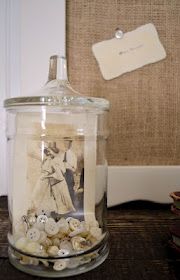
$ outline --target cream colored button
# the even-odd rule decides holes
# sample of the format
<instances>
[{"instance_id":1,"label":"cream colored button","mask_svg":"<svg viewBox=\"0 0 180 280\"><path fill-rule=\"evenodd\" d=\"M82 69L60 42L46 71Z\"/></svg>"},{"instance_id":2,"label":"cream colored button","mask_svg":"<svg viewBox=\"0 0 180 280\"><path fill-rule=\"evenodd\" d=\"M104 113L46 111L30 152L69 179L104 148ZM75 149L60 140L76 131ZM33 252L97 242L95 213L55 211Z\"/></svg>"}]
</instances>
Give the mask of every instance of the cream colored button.
<instances>
[{"instance_id":1,"label":"cream colored button","mask_svg":"<svg viewBox=\"0 0 180 280\"><path fill-rule=\"evenodd\" d=\"M69 225L67 221L63 218L62 218L57 222L58 228L59 226L59 231L63 233L67 233L69 230Z\"/></svg>"},{"instance_id":2,"label":"cream colored button","mask_svg":"<svg viewBox=\"0 0 180 280\"><path fill-rule=\"evenodd\" d=\"M46 267L50 266L49 265L49 262L45 260L42 260L41 258L40 262Z\"/></svg>"},{"instance_id":3,"label":"cream colored button","mask_svg":"<svg viewBox=\"0 0 180 280\"><path fill-rule=\"evenodd\" d=\"M67 234L68 233L63 233L59 231L57 235L56 235L52 237L56 237L60 239L61 240L65 238Z\"/></svg>"},{"instance_id":4,"label":"cream colored button","mask_svg":"<svg viewBox=\"0 0 180 280\"><path fill-rule=\"evenodd\" d=\"M36 222L36 217L34 216L29 216L28 219L29 223L31 226L35 224Z\"/></svg>"},{"instance_id":5,"label":"cream colored button","mask_svg":"<svg viewBox=\"0 0 180 280\"><path fill-rule=\"evenodd\" d=\"M44 243L46 240L47 236L46 232L42 231L40 231L40 234L39 243Z\"/></svg>"},{"instance_id":6,"label":"cream colored button","mask_svg":"<svg viewBox=\"0 0 180 280\"><path fill-rule=\"evenodd\" d=\"M79 250L83 250L87 247L86 244L86 239L78 236L76 236L71 239L72 245L74 250L79 251Z\"/></svg>"},{"instance_id":7,"label":"cream colored button","mask_svg":"<svg viewBox=\"0 0 180 280\"><path fill-rule=\"evenodd\" d=\"M97 243L97 239L91 235L88 235L87 237L87 241L90 245L88 246L91 246Z\"/></svg>"},{"instance_id":8,"label":"cream colored button","mask_svg":"<svg viewBox=\"0 0 180 280\"><path fill-rule=\"evenodd\" d=\"M71 242L66 240L64 240L60 242L60 247L59 245L60 249L64 249L69 251L70 253L73 249Z\"/></svg>"},{"instance_id":9,"label":"cream colored button","mask_svg":"<svg viewBox=\"0 0 180 280\"><path fill-rule=\"evenodd\" d=\"M20 262L20 263L24 265L28 265L32 264L32 259L31 258L26 256L22 256Z\"/></svg>"},{"instance_id":10,"label":"cream colored button","mask_svg":"<svg viewBox=\"0 0 180 280\"><path fill-rule=\"evenodd\" d=\"M26 246L28 242L28 239L24 237L22 237L18 239L15 244L15 247L20 250L23 250Z\"/></svg>"},{"instance_id":11,"label":"cream colored button","mask_svg":"<svg viewBox=\"0 0 180 280\"><path fill-rule=\"evenodd\" d=\"M91 258L87 256L88 257L84 257L80 259L80 262L79 260L80 265L89 263L90 261L91 263Z\"/></svg>"},{"instance_id":12,"label":"cream colored button","mask_svg":"<svg viewBox=\"0 0 180 280\"><path fill-rule=\"evenodd\" d=\"M57 256L58 255L59 249L57 246L50 246L47 251L47 253L51 256Z\"/></svg>"},{"instance_id":13,"label":"cream colored button","mask_svg":"<svg viewBox=\"0 0 180 280\"><path fill-rule=\"evenodd\" d=\"M97 258L99 255L100 254L96 252L92 252L94 253L91 253L85 256L91 258L92 260Z\"/></svg>"},{"instance_id":14,"label":"cream colored button","mask_svg":"<svg viewBox=\"0 0 180 280\"><path fill-rule=\"evenodd\" d=\"M46 239L42 244L43 246L47 248L48 247L53 245L53 243L51 239L50 238L46 238Z\"/></svg>"},{"instance_id":15,"label":"cream colored button","mask_svg":"<svg viewBox=\"0 0 180 280\"><path fill-rule=\"evenodd\" d=\"M35 266L39 265L39 260L35 258L32 258L25 256L24 255L20 261L21 264L26 265L35 265Z\"/></svg>"},{"instance_id":16,"label":"cream colored button","mask_svg":"<svg viewBox=\"0 0 180 280\"><path fill-rule=\"evenodd\" d=\"M41 250L38 254L38 256L47 257L48 257L48 255L44 247L42 246L41 245Z\"/></svg>"},{"instance_id":17,"label":"cream colored button","mask_svg":"<svg viewBox=\"0 0 180 280\"><path fill-rule=\"evenodd\" d=\"M80 227L82 230L81 235L80 233L81 237L87 237L89 234L89 229L90 229L88 224L84 221L82 221L80 225Z\"/></svg>"},{"instance_id":18,"label":"cream colored button","mask_svg":"<svg viewBox=\"0 0 180 280\"><path fill-rule=\"evenodd\" d=\"M55 219L49 218L47 222L45 224L45 230L48 236L52 236L57 234L59 230L59 228L57 224L54 220Z\"/></svg>"},{"instance_id":19,"label":"cream colored button","mask_svg":"<svg viewBox=\"0 0 180 280\"><path fill-rule=\"evenodd\" d=\"M100 240L102 236L102 232L101 228L95 227L91 227L90 230L90 234L95 238L98 240Z\"/></svg>"},{"instance_id":20,"label":"cream colored button","mask_svg":"<svg viewBox=\"0 0 180 280\"><path fill-rule=\"evenodd\" d=\"M59 247L60 243L60 239L56 237L57 238L53 238L52 241L53 245Z\"/></svg>"},{"instance_id":21,"label":"cream colored button","mask_svg":"<svg viewBox=\"0 0 180 280\"><path fill-rule=\"evenodd\" d=\"M70 220L74 218L72 217L67 217L66 220L69 224L69 222Z\"/></svg>"},{"instance_id":22,"label":"cream colored button","mask_svg":"<svg viewBox=\"0 0 180 280\"><path fill-rule=\"evenodd\" d=\"M69 226L72 231L73 231L78 229L80 225L80 221L77 219L71 218L69 221Z\"/></svg>"},{"instance_id":23,"label":"cream colored button","mask_svg":"<svg viewBox=\"0 0 180 280\"><path fill-rule=\"evenodd\" d=\"M46 267L50 266L49 265L49 262L45 260L42 260L41 258L40 262Z\"/></svg>"},{"instance_id":24,"label":"cream colored button","mask_svg":"<svg viewBox=\"0 0 180 280\"><path fill-rule=\"evenodd\" d=\"M34 241L35 241L35 242L39 240L40 236L40 231L36 228L32 228L27 231L27 235L26 235L29 240Z\"/></svg>"},{"instance_id":25,"label":"cream colored button","mask_svg":"<svg viewBox=\"0 0 180 280\"><path fill-rule=\"evenodd\" d=\"M69 250L65 249L60 249L58 252L58 256L62 257L65 256L69 255Z\"/></svg>"},{"instance_id":26,"label":"cream colored button","mask_svg":"<svg viewBox=\"0 0 180 280\"><path fill-rule=\"evenodd\" d=\"M67 266L67 261L63 260L57 260L59 261L55 261L53 268L54 270L59 271L64 270Z\"/></svg>"},{"instance_id":27,"label":"cream colored button","mask_svg":"<svg viewBox=\"0 0 180 280\"><path fill-rule=\"evenodd\" d=\"M80 229L76 229L78 230L75 230L69 233L69 237L73 237L78 235L82 233L82 230Z\"/></svg>"},{"instance_id":28,"label":"cream colored button","mask_svg":"<svg viewBox=\"0 0 180 280\"><path fill-rule=\"evenodd\" d=\"M89 228L87 224L83 221L84 222L81 222L77 228L73 231L68 234L70 235L68 236L73 237L77 235L81 235L86 236L88 233Z\"/></svg>"},{"instance_id":29,"label":"cream colored button","mask_svg":"<svg viewBox=\"0 0 180 280\"><path fill-rule=\"evenodd\" d=\"M26 245L25 250L27 252L33 254L40 254L41 252L41 247L39 243L35 242L30 242Z\"/></svg>"}]
</instances>

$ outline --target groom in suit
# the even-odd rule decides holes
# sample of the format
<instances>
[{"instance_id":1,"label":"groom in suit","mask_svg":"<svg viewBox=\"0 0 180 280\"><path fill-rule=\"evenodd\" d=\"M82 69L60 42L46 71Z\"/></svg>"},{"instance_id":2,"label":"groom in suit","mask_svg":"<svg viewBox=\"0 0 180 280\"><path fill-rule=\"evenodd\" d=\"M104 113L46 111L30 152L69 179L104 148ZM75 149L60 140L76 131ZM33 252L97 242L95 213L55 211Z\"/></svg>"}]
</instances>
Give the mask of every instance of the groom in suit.
<instances>
[{"instance_id":1,"label":"groom in suit","mask_svg":"<svg viewBox=\"0 0 180 280\"><path fill-rule=\"evenodd\" d=\"M77 168L77 157L74 152L73 152L71 148L72 148L72 140L66 140L65 142L64 140L65 151L64 156L64 160L63 160L65 164L66 170L65 174L64 174L69 190L71 197L73 203L75 199L75 194L74 187L75 183L74 178L74 174Z\"/></svg>"}]
</instances>

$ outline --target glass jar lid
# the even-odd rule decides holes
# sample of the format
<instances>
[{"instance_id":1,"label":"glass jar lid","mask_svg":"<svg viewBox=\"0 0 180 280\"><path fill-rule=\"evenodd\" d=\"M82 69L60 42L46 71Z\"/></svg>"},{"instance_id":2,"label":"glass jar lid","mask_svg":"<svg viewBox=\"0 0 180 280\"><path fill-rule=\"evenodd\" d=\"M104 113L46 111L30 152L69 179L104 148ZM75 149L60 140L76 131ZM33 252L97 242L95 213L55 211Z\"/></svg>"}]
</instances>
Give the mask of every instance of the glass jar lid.
<instances>
[{"instance_id":1,"label":"glass jar lid","mask_svg":"<svg viewBox=\"0 0 180 280\"><path fill-rule=\"evenodd\" d=\"M64 57L60 57L56 55L50 57L49 76L48 81L44 87L35 94L37 95L11 98L4 100L4 107L8 109L19 106L35 106L39 105L52 106L58 106L62 108L73 108L75 107L87 110L97 109L100 110L109 110L109 101L103 98L90 97L82 95L73 89L70 84L67 78L67 71L66 60Z\"/></svg>"}]
</instances>

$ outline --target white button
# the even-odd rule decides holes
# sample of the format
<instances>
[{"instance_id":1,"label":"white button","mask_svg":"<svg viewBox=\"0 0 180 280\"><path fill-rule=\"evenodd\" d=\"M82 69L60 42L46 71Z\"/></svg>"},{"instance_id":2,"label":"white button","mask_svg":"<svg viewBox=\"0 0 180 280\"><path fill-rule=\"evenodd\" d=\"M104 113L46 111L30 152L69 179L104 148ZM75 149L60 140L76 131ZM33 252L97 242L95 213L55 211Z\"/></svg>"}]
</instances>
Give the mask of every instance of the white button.
<instances>
[{"instance_id":1,"label":"white button","mask_svg":"<svg viewBox=\"0 0 180 280\"><path fill-rule=\"evenodd\" d=\"M60 249L64 249L69 251L70 253L73 249L71 242L66 240L64 240L60 242L60 247L59 245Z\"/></svg>"},{"instance_id":2,"label":"white button","mask_svg":"<svg viewBox=\"0 0 180 280\"><path fill-rule=\"evenodd\" d=\"M28 230L27 233L27 238L32 241L38 241L40 237L40 231L36 228L32 228Z\"/></svg>"},{"instance_id":3,"label":"white button","mask_svg":"<svg viewBox=\"0 0 180 280\"><path fill-rule=\"evenodd\" d=\"M60 256L60 257L69 255L69 250L65 249L60 249L58 252L58 256Z\"/></svg>"},{"instance_id":4,"label":"white button","mask_svg":"<svg viewBox=\"0 0 180 280\"><path fill-rule=\"evenodd\" d=\"M53 268L54 270L59 271L64 270L67 266L67 261L63 260L57 260L59 261L55 261Z\"/></svg>"},{"instance_id":5,"label":"white button","mask_svg":"<svg viewBox=\"0 0 180 280\"><path fill-rule=\"evenodd\" d=\"M80 221L77 219L71 218L69 221L69 226L72 231L73 231L79 228L80 224Z\"/></svg>"},{"instance_id":6,"label":"white button","mask_svg":"<svg viewBox=\"0 0 180 280\"><path fill-rule=\"evenodd\" d=\"M59 249L57 246L50 246L47 251L47 253L51 256L57 256L58 255Z\"/></svg>"},{"instance_id":7,"label":"white button","mask_svg":"<svg viewBox=\"0 0 180 280\"><path fill-rule=\"evenodd\" d=\"M45 230L48 236L52 236L57 234L59 230L59 228L57 224L54 220L55 219L49 218L47 222L45 224Z\"/></svg>"},{"instance_id":8,"label":"white button","mask_svg":"<svg viewBox=\"0 0 180 280\"><path fill-rule=\"evenodd\" d=\"M62 218L57 222L58 228L59 226L59 231L63 233L67 233L69 230L69 225L67 221L63 218Z\"/></svg>"},{"instance_id":9,"label":"white button","mask_svg":"<svg viewBox=\"0 0 180 280\"><path fill-rule=\"evenodd\" d=\"M46 223L48 219L49 218L45 215L39 215L37 218L37 223Z\"/></svg>"}]
</instances>

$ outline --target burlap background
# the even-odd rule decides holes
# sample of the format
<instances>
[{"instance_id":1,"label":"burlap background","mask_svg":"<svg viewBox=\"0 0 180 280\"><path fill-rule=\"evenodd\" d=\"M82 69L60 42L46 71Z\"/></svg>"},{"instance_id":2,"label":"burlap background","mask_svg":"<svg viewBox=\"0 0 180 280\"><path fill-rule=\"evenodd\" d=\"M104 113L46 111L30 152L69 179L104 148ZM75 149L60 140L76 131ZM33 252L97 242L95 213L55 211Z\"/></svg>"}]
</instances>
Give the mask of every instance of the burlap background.
<instances>
[{"instance_id":1,"label":"burlap background","mask_svg":"<svg viewBox=\"0 0 180 280\"><path fill-rule=\"evenodd\" d=\"M110 129L110 135L108 147L108 161L110 165L167 165L180 164L180 0L121 0L117 1L113 0L67 0L67 55L69 67L69 78L74 88L84 94L94 96L104 97L110 100L111 105L111 109L109 117ZM103 80L96 61L91 50L92 44L110 38L114 35L114 30L119 26L124 32L129 31L149 22L153 22L157 28L161 41L166 49L167 55L166 59L157 63L146 66L133 72L129 73L110 81Z\"/></svg>"}]
</instances>

